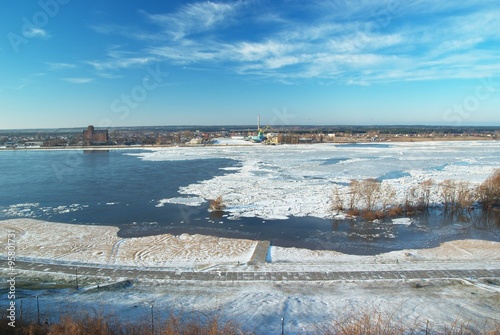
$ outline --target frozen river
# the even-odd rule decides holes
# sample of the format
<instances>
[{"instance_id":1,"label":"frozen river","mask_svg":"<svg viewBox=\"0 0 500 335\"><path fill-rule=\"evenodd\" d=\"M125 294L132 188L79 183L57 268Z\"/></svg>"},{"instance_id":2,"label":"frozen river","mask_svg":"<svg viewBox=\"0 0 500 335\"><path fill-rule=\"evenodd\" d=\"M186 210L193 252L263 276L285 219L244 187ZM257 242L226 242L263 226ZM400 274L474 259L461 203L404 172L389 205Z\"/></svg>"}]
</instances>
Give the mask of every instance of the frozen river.
<instances>
[{"instance_id":1,"label":"frozen river","mask_svg":"<svg viewBox=\"0 0 500 335\"><path fill-rule=\"evenodd\" d=\"M151 150L116 150L91 154L76 150L62 151L41 150L35 151L0 151L1 170L0 218L34 218L58 222L109 225L120 227L119 235L125 237L183 232L271 241L276 246L291 246L340 251L355 254L372 254L401 249L434 246L444 241L465 238L500 240L498 225L490 224L487 230L473 222L445 216L438 212L427 217L377 223L334 220L331 208L333 190L337 188L342 196L347 196L349 182L354 179L375 178L396 190L395 201L403 201L405 191L426 179L468 181L473 185L481 183L500 165L500 145L497 141L474 142L441 142L295 145L272 146L256 145L239 146L237 141L221 141L220 145L205 147L174 147ZM208 213L208 201L222 195L227 211L218 214ZM437 192L432 198L437 204L440 200Z\"/></svg>"}]
</instances>

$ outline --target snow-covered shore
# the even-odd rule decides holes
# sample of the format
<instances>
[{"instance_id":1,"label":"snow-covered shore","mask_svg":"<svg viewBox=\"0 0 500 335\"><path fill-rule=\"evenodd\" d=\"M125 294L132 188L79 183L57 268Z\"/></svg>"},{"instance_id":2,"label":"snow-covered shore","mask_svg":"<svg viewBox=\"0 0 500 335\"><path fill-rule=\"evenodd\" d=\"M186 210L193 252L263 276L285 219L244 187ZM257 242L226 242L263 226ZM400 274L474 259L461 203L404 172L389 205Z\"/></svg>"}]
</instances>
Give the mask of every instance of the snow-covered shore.
<instances>
[{"instance_id":1,"label":"snow-covered shore","mask_svg":"<svg viewBox=\"0 0 500 335\"><path fill-rule=\"evenodd\" d=\"M159 279L137 281L131 287L97 290L18 290L18 296L22 298L25 317L35 316L35 295L39 296L43 319L56 320L59 316L81 312L106 314L131 322L150 320L150 306L154 304L156 325L171 313L187 313L188 317L218 315L221 319L237 322L244 328L260 334L279 333L281 316L285 318L286 334L315 334L333 320L339 320L361 311L376 310L399 324L421 328L428 324L436 331L459 320L481 327L500 322L497 312L500 307L499 292L477 285L463 285L460 281L423 279L417 282L404 280L341 282L290 282L286 281L226 282L171 281ZM255 248L255 241L229 239L187 234L176 236L167 234L150 237L119 239L116 227L64 224L26 219L0 220L1 257L7 259L7 233L15 236L16 255L21 259L50 263L55 261L74 265L83 264L140 270L146 267L174 268L179 271L258 271L409 271L445 269L500 269L500 242L468 240L446 242L435 248L397 251L375 256L362 256L348 255L333 251L315 251L297 248L271 247L271 262L256 267L237 263L247 261ZM17 276L19 282L29 280L57 280L59 274L33 271L21 271ZM7 268L1 271L6 276ZM2 298L2 309L6 300Z\"/></svg>"},{"instance_id":2,"label":"snow-covered shore","mask_svg":"<svg viewBox=\"0 0 500 335\"><path fill-rule=\"evenodd\" d=\"M119 228L110 226L80 225L49 222L30 219L13 219L0 222L0 230L4 233L10 232L14 234L16 243L16 254L19 259L27 259L45 262L59 261L74 263L86 263L100 265L133 266L141 267L148 266L180 268L186 269L205 264L247 262L252 255L255 248L256 242L251 240L222 238L211 236L182 234L178 235L165 234L153 236L122 239L117 236ZM7 242L7 237L2 242ZM4 247L1 253L5 253Z\"/></svg>"},{"instance_id":3,"label":"snow-covered shore","mask_svg":"<svg viewBox=\"0 0 500 335\"><path fill-rule=\"evenodd\" d=\"M16 243L16 252L18 259L35 260L39 262L53 262L83 263L106 266L153 267L193 270L209 266L234 271L246 270L254 268L241 266L249 261L256 248L257 242L252 240L224 238L212 236L183 234L179 235L165 234L144 237L126 238L117 237L118 228L110 226L80 225L49 222L31 219L12 219L0 221L0 230L3 234L1 255L6 256L7 233L14 234ZM424 268L435 267L437 263L453 263L460 262L486 269L500 265L500 242L475 240L460 240L446 242L435 248L402 250L371 256L350 255L334 251L324 250L313 250L272 246L268 258L272 263L262 264L260 270L271 271L294 271L321 267L331 269L347 268L357 271L381 269L385 265L398 264L398 269L404 269L408 265L412 269L417 265Z\"/></svg>"}]
</instances>

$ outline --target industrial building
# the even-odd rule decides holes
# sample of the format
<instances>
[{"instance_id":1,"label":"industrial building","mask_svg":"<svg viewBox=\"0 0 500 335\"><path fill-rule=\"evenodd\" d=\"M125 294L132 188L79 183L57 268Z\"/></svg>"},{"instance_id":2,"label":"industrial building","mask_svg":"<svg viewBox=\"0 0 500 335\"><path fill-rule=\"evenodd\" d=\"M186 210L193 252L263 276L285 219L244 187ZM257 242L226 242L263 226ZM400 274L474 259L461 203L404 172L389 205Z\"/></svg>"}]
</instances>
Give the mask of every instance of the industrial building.
<instances>
[{"instance_id":1,"label":"industrial building","mask_svg":"<svg viewBox=\"0 0 500 335\"><path fill-rule=\"evenodd\" d=\"M101 145L106 144L110 141L109 140L108 130L95 130L94 126L90 125L89 125L87 129L83 131L83 140L85 145Z\"/></svg>"}]
</instances>

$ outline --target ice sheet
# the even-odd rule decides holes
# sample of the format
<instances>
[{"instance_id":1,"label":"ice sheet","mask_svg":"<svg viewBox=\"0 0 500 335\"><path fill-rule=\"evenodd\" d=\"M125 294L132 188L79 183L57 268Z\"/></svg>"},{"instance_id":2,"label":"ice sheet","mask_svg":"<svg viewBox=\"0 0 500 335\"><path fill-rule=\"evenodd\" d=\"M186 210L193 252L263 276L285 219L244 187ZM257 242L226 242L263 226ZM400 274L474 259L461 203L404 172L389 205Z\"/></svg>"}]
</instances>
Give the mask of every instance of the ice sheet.
<instances>
[{"instance_id":1,"label":"ice sheet","mask_svg":"<svg viewBox=\"0 0 500 335\"><path fill-rule=\"evenodd\" d=\"M259 217L265 219L311 216L322 218L332 217L331 205L334 186L338 187L341 196L347 198L348 184L353 179L377 178L382 181L382 188L389 184L396 189L395 200L403 203L405 191L430 177L438 182L448 179L460 180L478 184L486 179L500 164L500 143L496 141L443 142L349 144L282 145L278 146L254 145L250 146L229 145L233 140L226 139L220 143L229 144L224 146L202 147L165 148L134 155L146 160L160 161L169 160L184 160L210 158L231 158L241 162L241 168L229 170L227 174L180 188L178 193L212 200L222 195L227 210L234 217ZM432 197L433 202L439 203L440 200L436 192Z\"/></svg>"}]
</instances>

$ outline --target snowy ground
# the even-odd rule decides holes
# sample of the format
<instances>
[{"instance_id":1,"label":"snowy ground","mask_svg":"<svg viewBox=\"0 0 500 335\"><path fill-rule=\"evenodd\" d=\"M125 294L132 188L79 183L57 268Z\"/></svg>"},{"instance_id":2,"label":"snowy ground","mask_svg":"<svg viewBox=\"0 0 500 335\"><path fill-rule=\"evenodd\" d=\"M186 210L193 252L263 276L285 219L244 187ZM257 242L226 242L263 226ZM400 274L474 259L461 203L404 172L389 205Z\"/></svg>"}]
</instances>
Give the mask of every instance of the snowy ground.
<instances>
[{"instance_id":1,"label":"snowy ground","mask_svg":"<svg viewBox=\"0 0 500 335\"><path fill-rule=\"evenodd\" d=\"M78 292L71 290L57 292L31 293L23 299L24 317L36 319L36 301L34 294L38 293L42 320L52 315L51 321L58 321L56 315L74 315L84 310L91 315L111 315L130 322L141 322L148 328L151 324L151 305L155 306L153 312L156 326L171 313L205 321L206 316L217 316L221 319L237 322L242 328L262 335L281 334L281 317L285 319L285 334L317 334L329 324L365 310L369 312L376 309L399 325L418 328L422 330L419 334L425 334L424 330L428 321L433 334L440 334L445 324L449 326L457 320L485 329L485 324L490 327L499 322L498 312L500 305L498 294L454 281L440 281L428 282L422 281L420 287L411 282L388 282L336 283L322 282L300 283L281 282L263 283L230 283L224 284L207 282L195 283L138 283L131 287L112 290Z\"/></svg>"},{"instance_id":2,"label":"snowy ground","mask_svg":"<svg viewBox=\"0 0 500 335\"><path fill-rule=\"evenodd\" d=\"M260 217L264 219L285 219L291 216L311 216L323 218L331 217L331 200L334 188L338 187L341 195L346 199L347 185L352 179L380 178L382 186L391 185L396 191L395 201L403 202L404 194L407 189L427 179L431 178L438 182L448 179L471 182L473 186L482 183L500 164L500 143L495 141L394 143L344 144L287 145L277 146L254 145L240 146L238 140L223 139L220 146L187 148L183 147L164 148L133 155L146 160L185 160L205 158L230 158L239 161L242 166L226 169L233 173L183 187L179 191L187 200L177 198L161 200L158 205L166 202L199 204L199 199L214 199L221 195L227 206L226 210L236 217ZM439 203L438 194L433 194L432 201Z\"/></svg>"},{"instance_id":3,"label":"snowy ground","mask_svg":"<svg viewBox=\"0 0 500 335\"><path fill-rule=\"evenodd\" d=\"M255 248L256 242L251 240L222 238L211 236L182 234L178 235L165 234L145 237L121 239L117 236L118 228L109 226L77 225L48 222L30 219L0 220L0 231L5 235L9 232L14 232L16 239L16 253L18 258L36 260L46 262L59 261L121 266L125 265L141 267L146 266L168 267L188 269L209 264L235 264L239 261L243 263L247 262L252 255ZM2 241L2 252L4 253L7 236Z\"/></svg>"},{"instance_id":4,"label":"snowy ground","mask_svg":"<svg viewBox=\"0 0 500 335\"><path fill-rule=\"evenodd\" d=\"M33 260L50 263L54 261L72 263L83 263L107 266L155 267L180 269L186 271L200 270L207 267L234 271L247 271L255 267L243 265L250 260L257 244L256 241L187 234L176 235L166 234L134 238L118 238L118 227L55 223L31 219L13 219L0 221L0 230L2 237L2 254L6 257L7 234L15 234L17 259ZM500 267L500 242L473 240L460 240L443 243L438 248L394 251L373 256L361 256L344 254L336 251L287 248L272 246L268 254L269 263L260 265L260 271L321 271L328 270L343 271L347 270L360 271L399 269L412 269L457 268L474 268L487 269Z\"/></svg>"},{"instance_id":5,"label":"snowy ground","mask_svg":"<svg viewBox=\"0 0 500 335\"><path fill-rule=\"evenodd\" d=\"M481 327L499 323L500 286L480 287L454 280L428 280L410 281L400 280L347 282L290 282L286 281L252 282L210 282L155 280L136 281L133 285L96 290L53 289L47 290L18 290L18 299L23 299L25 318L35 317L35 295L39 295L43 319L56 320L58 316L83 310L91 314L111 314L128 321L149 323L151 307L153 303L156 324L173 312L188 317L204 318L207 314L238 322L242 327L260 334L280 334L281 317L285 318L285 334L315 334L330 321L344 318L358 311L375 309L408 327L415 325L423 330L428 320L432 330L442 330L443 325L459 319ZM272 247L271 254L272 263L262 264L256 267L238 263L248 261L255 247L256 242L185 234L177 236L167 234L142 238L120 239L116 234L118 229L114 227L62 224L26 219L0 221L2 244L1 258L6 259L7 233L14 233L16 237L16 254L18 258L50 263L55 261L76 264L99 264L106 266L143 268L143 266L173 268L179 271L309 271L373 271L439 269L500 269L500 242L468 240L447 242L436 248L398 251L374 256L354 256L331 251L313 251L304 249ZM66 282L74 280L73 276L23 271L17 275L18 283L24 280L56 282L65 278ZM1 299L2 310L8 299ZM2 276L7 276L7 269L2 269Z\"/></svg>"}]
</instances>

